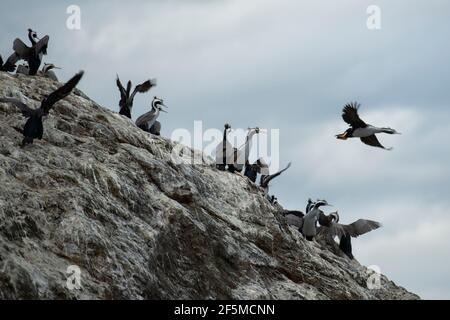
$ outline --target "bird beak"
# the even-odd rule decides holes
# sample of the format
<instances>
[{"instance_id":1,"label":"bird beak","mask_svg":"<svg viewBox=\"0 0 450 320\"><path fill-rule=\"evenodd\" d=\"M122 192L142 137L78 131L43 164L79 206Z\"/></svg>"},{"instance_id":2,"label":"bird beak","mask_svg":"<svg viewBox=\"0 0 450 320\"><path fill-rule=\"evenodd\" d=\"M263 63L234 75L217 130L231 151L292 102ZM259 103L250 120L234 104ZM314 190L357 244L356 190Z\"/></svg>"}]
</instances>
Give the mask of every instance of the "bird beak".
<instances>
[{"instance_id":1,"label":"bird beak","mask_svg":"<svg viewBox=\"0 0 450 320\"><path fill-rule=\"evenodd\" d=\"M341 140L345 140L349 139L347 137L347 132L344 132L344 133L336 135L336 138Z\"/></svg>"},{"instance_id":2,"label":"bird beak","mask_svg":"<svg viewBox=\"0 0 450 320\"><path fill-rule=\"evenodd\" d=\"M52 68L60 70L63 68L58 67L57 68L56 66Z\"/></svg>"}]
</instances>

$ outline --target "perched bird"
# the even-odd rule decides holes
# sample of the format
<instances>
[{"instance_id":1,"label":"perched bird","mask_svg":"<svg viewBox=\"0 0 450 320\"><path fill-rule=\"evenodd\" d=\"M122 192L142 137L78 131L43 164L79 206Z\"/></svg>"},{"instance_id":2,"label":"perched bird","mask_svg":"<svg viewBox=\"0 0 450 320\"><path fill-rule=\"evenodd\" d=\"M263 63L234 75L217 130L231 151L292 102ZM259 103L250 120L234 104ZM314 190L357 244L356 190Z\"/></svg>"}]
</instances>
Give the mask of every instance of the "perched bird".
<instances>
[{"instance_id":1,"label":"perched bird","mask_svg":"<svg viewBox=\"0 0 450 320\"><path fill-rule=\"evenodd\" d=\"M43 136L43 117L48 115L51 108L60 100L68 96L80 81L84 73L82 70L64 85L43 99L39 108L33 109L17 99L11 98L0 98L0 102L13 104L20 109L24 117L28 119L23 129L14 128L18 131L23 134L24 138L22 142L22 146L33 143L34 139L38 139L41 140Z\"/></svg>"},{"instance_id":2,"label":"perched bird","mask_svg":"<svg viewBox=\"0 0 450 320\"><path fill-rule=\"evenodd\" d=\"M313 206L315 202L314 202L309 198L307 203L306 210L305 212L308 213L309 213L309 212Z\"/></svg>"},{"instance_id":3,"label":"perched bird","mask_svg":"<svg viewBox=\"0 0 450 320\"><path fill-rule=\"evenodd\" d=\"M252 146L253 137L258 134L260 133L260 129L258 127L254 128L249 128L249 131L246 138L246 142L239 149L235 149L235 153L233 158L232 160L233 164L229 166L229 170L234 173L235 172L242 172L244 165L249 162L248 161L250 155L250 151Z\"/></svg>"},{"instance_id":4,"label":"perched bird","mask_svg":"<svg viewBox=\"0 0 450 320\"><path fill-rule=\"evenodd\" d=\"M298 228L299 232L302 232L302 229L304 220L304 216L305 216L303 212L299 211L284 210L282 213L286 222L288 225L292 225Z\"/></svg>"},{"instance_id":5,"label":"perched bird","mask_svg":"<svg viewBox=\"0 0 450 320\"><path fill-rule=\"evenodd\" d=\"M382 148L388 150L392 150L392 148L386 148L377 140L376 134L380 133L395 134L399 134L396 130L389 128L380 128L367 124L358 116L358 111L360 104L356 103L351 103L344 106L343 111L342 117L345 122L350 125L350 128L345 131L344 133L336 135L336 139L346 140L349 138L359 138L365 144L370 146Z\"/></svg>"},{"instance_id":6,"label":"perched bird","mask_svg":"<svg viewBox=\"0 0 450 320\"><path fill-rule=\"evenodd\" d=\"M161 124L157 120L161 112L168 112L161 108L166 107L162 99L155 97L152 103L152 109L148 112L141 116L136 120L136 125L141 129L145 131L160 136Z\"/></svg>"},{"instance_id":7,"label":"perched bird","mask_svg":"<svg viewBox=\"0 0 450 320\"><path fill-rule=\"evenodd\" d=\"M47 54L48 43L49 41L49 36L39 39L36 32L28 28L28 37L31 43L31 47L29 47L23 43L20 39L15 39L13 46L13 51L17 54L18 58L27 61L29 68L29 75L36 75L38 71L42 61L43 55Z\"/></svg>"},{"instance_id":8,"label":"perched bird","mask_svg":"<svg viewBox=\"0 0 450 320\"><path fill-rule=\"evenodd\" d=\"M51 79L55 81L59 81L56 75L52 70L53 69L61 69L61 68L54 66L56 65L44 63L43 67L37 74L44 77ZM16 72L19 74L29 75L29 67L26 65L19 65Z\"/></svg>"},{"instance_id":9,"label":"perched bird","mask_svg":"<svg viewBox=\"0 0 450 320\"><path fill-rule=\"evenodd\" d=\"M62 69L52 64L50 64L44 63L44 65L41 71L42 75L45 77L58 82L58 79L56 75L53 70L60 69Z\"/></svg>"},{"instance_id":10,"label":"perched bird","mask_svg":"<svg viewBox=\"0 0 450 320\"><path fill-rule=\"evenodd\" d=\"M262 159L260 159L261 168L261 172L262 174L260 180L260 186L264 189L264 193L271 203L273 203L274 197L270 197L269 194L269 183L274 179L279 176L286 171L291 167L291 163L287 163L289 164L282 170L274 174L270 175L268 174L269 170L268 164L264 163Z\"/></svg>"},{"instance_id":11,"label":"perched bird","mask_svg":"<svg viewBox=\"0 0 450 320\"><path fill-rule=\"evenodd\" d=\"M322 227L317 231L321 234L327 235L333 239L337 236L340 240L340 248L350 259L354 259L352 252L351 241L351 237L357 237L379 228L382 226L379 222L364 219L360 219L348 225L338 223L339 221L339 215L336 211L327 216L323 213L319 214L318 222Z\"/></svg>"},{"instance_id":12,"label":"perched bird","mask_svg":"<svg viewBox=\"0 0 450 320\"><path fill-rule=\"evenodd\" d=\"M117 76L116 83L119 89L121 97L119 104L120 109L119 113L131 119L131 113L135 96L138 93L145 93L149 91L152 87L156 86L156 79L148 80L145 82L136 86L131 94L132 85L132 81L128 81L126 90L120 81L119 76Z\"/></svg>"},{"instance_id":13,"label":"perched bird","mask_svg":"<svg viewBox=\"0 0 450 320\"><path fill-rule=\"evenodd\" d=\"M234 149L232 145L228 142L227 137L231 129L231 124L230 126L228 123L224 125L224 129L223 138L221 142L216 146L215 154L216 162L216 168L219 170L224 171L226 170L227 162L228 157L229 159L230 154L234 153Z\"/></svg>"},{"instance_id":14,"label":"perched bird","mask_svg":"<svg viewBox=\"0 0 450 320\"><path fill-rule=\"evenodd\" d=\"M10 72L14 72L16 69L16 64L19 59L18 55L15 53L14 53L6 60L8 61L4 62L1 55L0 56L0 71Z\"/></svg>"},{"instance_id":15,"label":"perched bird","mask_svg":"<svg viewBox=\"0 0 450 320\"><path fill-rule=\"evenodd\" d=\"M304 235L307 240L312 241L317 234L318 230L317 229L317 223L319 219L319 216L324 213L320 210L320 207L325 206L330 206L326 200L317 200L311 208L309 212L303 217L302 234Z\"/></svg>"}]
</instances>

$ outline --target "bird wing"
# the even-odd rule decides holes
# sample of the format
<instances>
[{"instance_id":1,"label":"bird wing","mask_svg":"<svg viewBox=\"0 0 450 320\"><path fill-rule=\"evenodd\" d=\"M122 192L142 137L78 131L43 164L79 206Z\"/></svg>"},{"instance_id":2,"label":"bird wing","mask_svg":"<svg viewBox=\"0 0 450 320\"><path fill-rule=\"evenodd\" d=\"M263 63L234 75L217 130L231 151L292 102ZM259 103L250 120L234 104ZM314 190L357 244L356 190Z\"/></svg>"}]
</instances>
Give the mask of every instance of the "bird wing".
<instances>
[{"instance_id":1,"label":"bird wing","mask_svg":"<svg viewBox=\"0 0 450 320\"><path fill-rule=\"evenodd\" d=\"M32 54L32 48L28 47L27 45L23 43L23 41L17 38L16 40L15 38L13 45L13 49L16 53L21 59L28 59Z\"/></svg>"},{"instance_id":2,"label":"bird wing","mask_svg":"<svg viewBox=\"0 0 450 320\"><path fill-rule=\"evenodd\" d=\"M149 111L138 118L135 123L138 127L148 123L153 118L155 113L153 111Z\"/></svg>"},{"instance_id":3,"label":"bird wing","mask_svg":"<svg viewBox=\"0 0 450 320\"><path fill-rule=\"evenodd\" d=\"M288 225L292 225L298 227L300 230L303 226L303 218L297 216L293 214L289 214L284 217L286 222Z\"/></svg>"},{"instance_id":4,"label":"bird wing","mask_svg":"<svg viewBox=\"0 0 450 320\"><path fill-rule=\"evenodd\" d=\"M38 41L34 47L35 49L35 54L37 55L41 53L42 52L43 54L47 54L48 43L49 41L49 36L47 35Z\"/></svg>"},{"instance_id":5,"label":"bird wing","mask_svg":"<svg viewBox=\"0 0 450 320\"><path fill-rule=\"evenodd\" d=\"M338 224L340 223L334 223L330 228L331 233L332 231L333 236L338 236L340 239L344 235L349 235L356 238L357 237L379 228L382 226L381 223L370 220L360 219L348 225Z\"/></svg>"},{"instance_id":6,"label":"bird wing","mask_svg":"<svg viewBox=\"0 0 450 320\"><path fill-rule=\"evenodd\" d=\"M137 93L144 93L149 91L152 87L156 86L156 81L157 80L153 79L145 82L136 86L131 96L132 101Z\"/></svg>"},{"instance_id":7,"label":"bird wing","mask_svg":"<svg viewBox=\"0 0 450 320\"><path fill-rule=\"evenodd\" d=\"M121 95L121 100L126 100L126 93L125 89L122 84L120 80L118 74L117 76L116 83Z\"/></svg>"},{"instance_id":8,"label":"bird wing","mask_svg":"<svg viewBox=\"0 0 450 320\"><path fill-rule=\"evenodd\" d=\"M261 182L261 186L265 188L266 187L269 185L270 181L279 176L284 172L290 168L291 167L291 163L289 163L286 168L272 175L270 175L264 178Z\"/></svg>"},{"instance_id":9,"label":"bird wing","mask_svg":"<svg viewBox=\"0 0 450 320\"><path fill-rule=\"evenodd\" d=\"M352 127L355 128L363 128L367 127L367 124L360 118L358 114L358 110L360 105L358 103L354 102L355 103L350 103L344 106L343 111L342 117L344 121Z\"/></svg>"},{"instance_id":10,"label":"bird wing","mask_svg":"<svg viewBox=\"0 0 450 320\"><path fill-rule=\"evenodd\" d=\"M370 146L377 147L388 150L390 150L390 148L385 148L379 141L375 135L370 135L372 136L364 137L360 138L361 141L365 144Z\"/></svg>"},{"instance_id":11,"label":"bird wing","mask_svg":"<svg viewBox=\"0 0 450 320\"><path fill-rule=\"evenodd\" d=\"M48 114L48 113L53 105L60 100L68 96L76 86L79 82L83 76L84 72L80 71L65 84L64 85L53 92L46 98L42 101L41 106L41 111L42 109L44 115Z\"/></svg>"},{"instance_id":12,"label":"bird wing","mask_svg":"<svg viewBox=\"0 0 450 320\"><path fill-rule=\"evenodd\" d=\"M0 102L6 103L10 103L19 108L21 111L24 117L29 117L33 114L34 110L29 107L24 103L17 99L11 98L0 98Z\"/></svg>"}]
</instances>

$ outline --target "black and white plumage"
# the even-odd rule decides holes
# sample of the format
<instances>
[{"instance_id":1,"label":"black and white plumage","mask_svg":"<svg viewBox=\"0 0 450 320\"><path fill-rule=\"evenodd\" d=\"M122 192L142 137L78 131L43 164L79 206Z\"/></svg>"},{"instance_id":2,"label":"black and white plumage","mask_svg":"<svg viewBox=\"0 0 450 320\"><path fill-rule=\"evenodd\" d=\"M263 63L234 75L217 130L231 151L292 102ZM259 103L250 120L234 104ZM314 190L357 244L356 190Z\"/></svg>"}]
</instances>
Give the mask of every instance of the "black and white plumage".
<instances>
[{"instance_id":1,"label":"black and white plumage","mask_svg":"<svg viewBox=\"0 0 450 320\"><path fill-rule=\"evenodd\" d=\"M319 233L327 236L331 238L337 237L340 241L340 248L349 258L353 259L351 240L352 237L356 238L369 232L377 229L381 227L381 223L372 220L360 219L350 224L346 225L339 223L339 214L336 212L329 214L328 216L322 213L319 216L318 222L322 226L319 230Z\"/></svg>"},{"instance_id":2,"label":"black and white plumage","mask_svg":"<svg viewBox=\"0 0 450 320\"><path fill-rule=\"evenodd\" d=\"M311 207L309 212L304 216L303 221L302 229L301 230L303 235L304 235L307 240L312 241L317 234L318 233L317 224L319 217L319 216L324 213L319 209L323 206L330 206L326 200L319 200L315 202L314 203L312 207Z\"/></svg>"},{"instance_id":3,"label":"black and white plumage","mask_svg":"<svg viewBox=\"0 0 450 320\"><path fill-rule=\"evenodd\" d=\"M45 77L50 79L54 81L58 81L58 79L55 73L54 73L53 69L62 69L58 67L57 68L54 64L50 64L44 63L44 65L42 69L38 71L37 75ZM29 75L30 71L29 72L29 67L26 65L18 65L16 73L20 74Z\"/></svg>"},{"instance_id":4,"label":"black and white plumage","mask_svg":"<svg viewBox=\"0 0 450 320\"><path fill-rule=\"evenodd\" d=\"M162 107L168 107L164 105L164 101L160 98L154 97L152 104L152 109L148 112L139 117L136 121L136 125L141 129L145 131L156 135L160 135L161 125L157 120L161 112L168 113Z\"/></svg>"},{"instance_id":5,"label":"black and white plumage","mask_svg":"<svg viewBox=\"0 0 450 320\"><path fill-rule=\"evenodd\" d=\"M217 145L215 151L216 167L218 170L225 171L227 166L227 162L230 157L233 153L234 156L234 150L233 146L229 143L227 137L231 129L231 124L230 126L228 123L224 125L224 129L223 138L221 142Z\"/></svg>"},{"instance_id":6,"label":"black and white plumage","mask_svg":"<svg viewBox=\"0 0 450 320\"><path fill-rule=\"evenodd\" d=\"M44 65L41 71L42 75L43 76L52 80L58 82L58 79L56 75L53 70L60 69L62 69L52 64L50 64L44 63Z\"/></svg>"},{"instance_id":7,"label":"black and white plumage","mask_svg":"<svg viewBox=\"0 0 450 320\"><path fill-rule=\"evenodd\" d=\"M359 116L358 111L361 104L355 103L350 103L344 106L343 111L342 117L345 122L351 126L343 133L335 136L337 139L346 140L349 138L359 138L365 144L374 147L376 147L388 150L392 150L392 148L386 148L381 144L375 134L383 133L390 134L400 134L395 130L390 128L382 127L375 127L371 125L365 123Z\"/></svg>"},{"instance_id":8,"label":"black and white plumage","mask_svg":"<svg viewBox=\"0 0 450 320\"><path fill-rule=\"evenodd\" d=\"M145 93L149 91L152 87L156 86L156 79L150 80L136 86L132 93L131 91L132 87L132 82L128 81L126 90L123 86L118 76L117 75L116 83L118 88L120 92L121 97L119 103L120 110L119 113L131 119L131 114L133 106L134 98L137 93Z\"/></svg>"},{"instance_id":9,"label":"black and white plumage","mask_svg":"<svg viewBox=\"0 0 450 320\"><path fill-rule=\"evenodd\" d=\"M23 129L14 128L23 134L24 138L22 142L22 146L33 143L34 139L42 139L44 130L43 125L43 117L48 115L51 108L59 101L68 96L80 81L84 73L82 70L72 78L64 85L43 99L39 108L33 109L28 106L24 103L14 98L0 98L0 102L7 103L11 103L15 106L20 109L24 117L28 119Z\"/></svg>"},{"instance_id":10,"label":"black and white plumage","mask_svg":"<svg viewBox=\"0 0 450 320\"><path fill-rule=\"evenodd\" d=\"M28 37L31 43L31 47L29 47L23 43L20 39L15 39L13 46L13 50L17 55L19 59L27 61L29 69L29 75L36 75L38 71L42 61L43 55L46 55L49 41L49 36L46 36L41 39L38 38L36 32L30 29L28 31Z\"/></svg>"}]
</instances>

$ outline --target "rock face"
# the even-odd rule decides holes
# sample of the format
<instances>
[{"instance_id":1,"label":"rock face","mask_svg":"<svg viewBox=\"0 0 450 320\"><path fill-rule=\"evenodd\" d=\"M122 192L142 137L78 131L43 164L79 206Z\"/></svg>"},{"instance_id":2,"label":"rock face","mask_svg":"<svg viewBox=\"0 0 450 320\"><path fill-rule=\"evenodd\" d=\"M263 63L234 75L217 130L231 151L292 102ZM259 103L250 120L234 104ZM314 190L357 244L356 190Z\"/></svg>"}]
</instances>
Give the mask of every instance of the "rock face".
<instances>
[{"instance_id":1,"label":"rock face","mask_svg":"<svg viewBox=\"0 0 450 320\"><path fill-rule=\"evenodd\" d=\"M242 177L216 170L209 159L205 158L202 165L180 164L173 155L176 143L142 132L129 120L100 106L78 90L56 105L45 122L44 139L24 148L19 147L22 137L13 127L23 127L24 119L14 106L0 103L0 299L414 299L418 298L381 275L381 287L370 290L367 285L371 273L358 263L340 255L330 246L323 243L304 241L298 231L284 223L278 207L272 206L264 197L261 189ZM38 106L42 97L61 85L49 79L0 73L0 96L14 96L34 107ZM67 279L78 274L67 273L69 265L80 268L81 289L68 290ZM184 157L195 153L184 148Z\"/></svg>"}]
</instances>

